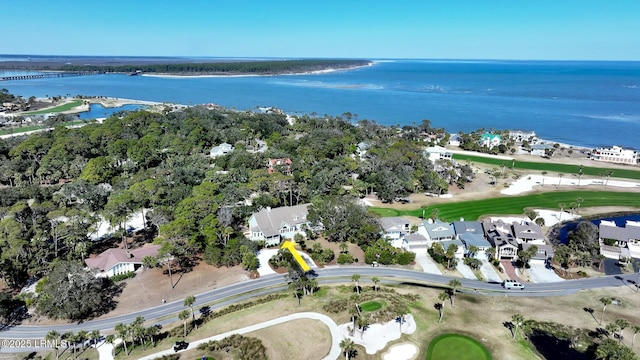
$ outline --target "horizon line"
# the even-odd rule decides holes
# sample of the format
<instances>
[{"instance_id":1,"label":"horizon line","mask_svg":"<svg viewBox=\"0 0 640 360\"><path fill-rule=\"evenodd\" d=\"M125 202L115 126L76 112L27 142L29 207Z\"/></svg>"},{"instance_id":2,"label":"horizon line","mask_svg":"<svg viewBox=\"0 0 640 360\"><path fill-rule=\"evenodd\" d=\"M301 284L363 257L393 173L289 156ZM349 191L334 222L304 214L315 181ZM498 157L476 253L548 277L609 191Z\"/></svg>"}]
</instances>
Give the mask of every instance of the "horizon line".
<instances>
[{"instance_id":1,"label":"horizon line","mask_svg":"<svg viewBox=\"0 0 640 360\"><path fill-rule=\"evenodd\" d=\"M445 57L441 58L397 57L324 57L302 56L297 57L291 56L220 56L198 55L93 55L49 54L16 54L2 53L0 56L25 57L73 57L96 58L156 58L179 59L197 59L201 58L206 59L257 59L280 60L313 59L358 60L367 60L371 61L382 60L412 60L435 61L527 61L556 62L640 62L640 59L549 59L501 58L451 58Z\"/></svg>"}]
</instances>

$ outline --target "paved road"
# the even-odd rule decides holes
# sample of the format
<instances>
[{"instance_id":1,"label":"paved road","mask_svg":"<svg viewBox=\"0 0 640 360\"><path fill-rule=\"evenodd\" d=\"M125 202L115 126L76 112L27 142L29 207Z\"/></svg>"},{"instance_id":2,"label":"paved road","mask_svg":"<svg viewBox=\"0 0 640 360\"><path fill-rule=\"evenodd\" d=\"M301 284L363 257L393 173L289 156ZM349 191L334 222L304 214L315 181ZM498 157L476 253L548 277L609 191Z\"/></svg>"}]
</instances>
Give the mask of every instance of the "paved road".
<instances>
[{"instance_id":1,"label":"paved road","mask_svg":"<svg viewBox=\"0 0 640 360\"><path fill-rule=\"evenodd\" d=\"M487 295L505 295L534 297L566 295L584 289L618 286L636 287L628 281L636 281L637 274L628 274L566 281L554 283L528 284L524 291L509 291L502 289L500 284L482 282L477 280L456 278L462 283L460 291ZM60 332L84 330L111 330L118 323L128 323L133 321L137 315L149 320L156 320L160 323L168 323L176 320L175 314L184 309L183 300L173 302L153 307L137 312L111 318L88 321L81 324L53 325L41 326L21 325L3 329L0 333L1 339L42 339L51 329ZM319 283L349 282L352 275L357 273L364 279L375 276L383 280L411 284L423 284L435 286L446 286L453 277L394 268L380 267L332 267L317 270ZM217 303L211 306L212 310L250 298L287 289L283 275L268 275L255 280L245 281L196 295L196 307L215 302ZM1 352L10 352L12 349L0 349Z\"/></svg>"}]
</instances>

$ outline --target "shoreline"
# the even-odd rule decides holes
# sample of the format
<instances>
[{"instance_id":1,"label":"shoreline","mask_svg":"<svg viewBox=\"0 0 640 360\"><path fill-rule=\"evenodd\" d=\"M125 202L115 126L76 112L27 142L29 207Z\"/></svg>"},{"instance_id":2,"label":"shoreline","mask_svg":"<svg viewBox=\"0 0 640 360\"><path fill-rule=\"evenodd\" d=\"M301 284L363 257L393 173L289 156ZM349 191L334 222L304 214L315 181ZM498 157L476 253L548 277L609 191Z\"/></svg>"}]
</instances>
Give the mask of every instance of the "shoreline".
<instances>
[{"instance_id":1,"label":"shoreline","mask_svg":"<svg viewBox=\"0 0 640 360\"><path fill-rule=\"evenodd\" d=\"M195 75L187 74L182 75L178 74L164 73L143 73L139 76L173 79L196 78L223 78L246 77L264 77L287 76L316 75L314 74L325 74L343 71L349 71L372 66L376 63L371 61L369 64L343 68L330 68L319 70L310 71L295 73L267 74L199 74Z\"/></svg>"}]
</instances>

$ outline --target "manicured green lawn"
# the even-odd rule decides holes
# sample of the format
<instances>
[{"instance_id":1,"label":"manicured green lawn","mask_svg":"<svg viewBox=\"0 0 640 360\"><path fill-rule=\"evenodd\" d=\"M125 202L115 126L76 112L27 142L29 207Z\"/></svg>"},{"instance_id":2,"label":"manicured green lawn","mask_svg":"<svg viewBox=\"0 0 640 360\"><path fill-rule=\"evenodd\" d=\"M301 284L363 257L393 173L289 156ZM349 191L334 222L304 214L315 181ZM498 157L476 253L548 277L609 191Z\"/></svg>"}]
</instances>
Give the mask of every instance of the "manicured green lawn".
<instances>
[{"instance_id":1,"label":"manicured green lawn","mask_svg":"<svg viewBox=\"0 0 640 360\"><path fill-rule=\"evenodd\" d=\"M369 301L360 305L361 309L364 311L374 311L379 309L383 306L382 305L380 302L374 301Z\"/></svg>"},{"instance_id":2,"label":"manicured green lawn","mask_svg":"<svg viewBox=\"0 0 640 360\"><path fill-rule=\"evenodd\" d=\"M71 102L58 106L51 108L36 111L28 112L23 113L23 115L37 115L41 114L54 113L67 111L72 109L78 106L82 105L82 100L72 100Z\"/></svg>"},{"instance_id":3,"label":"manicured green lawn","mask_svg":"<svg viewBox=\"0 0 640 360\"><path fill-rule=\"evenodd\" d=\"M429 345L426 357L427 360L491 360L492 358L489 352L481 343L469 337L457 334L447 334L436 337Z\"/></svg>"},{"instance_id":4,"label":"manicured green lawn","mask_svg":"<svg viewBox=\"0 0 640 360\"><path fill-rule=\"evenodd\" d=\"M573 174L578 174L580 169L579 165L550 163L540 162L530 162L506 160L468 155L464 154L453 154L453 159L460 161L468 161L494 165L498 167L504 166L511 168L513 164L514 169L520 169L540 171L547 171L549 176L556 176L559 172L566 175ZM583 166L582 171L583 175L594 176L606 176L607 171L613 171L611 176L617 178L640 179L640 171L629 169L616 169L593 167Z\"/></svg>"},{"instance_id":5,"label":"manicured green lawn","mask_svg":"<svg viewBox=\"0 0 640 360\"><path fill-rule=\"evenodd\" d=\"M520 196L491 198L479 200L438 204L412 210L400 210L372 207L369 210L384 217L408 215L419 217L423 216L423 208L425 217L429 217L433 209L438 209L438 218L447 221L454 221L462 217L466 220L475 220L479 217L486 214L497 215L518 215L523 214L526 208L537 208L559 210L559 204L564 202L566 210L570 209L571 204L579 198L583 199L580 207L619 206L640 207L640 193L593 191L558 191Z\"/></svg>"}]
</instances>

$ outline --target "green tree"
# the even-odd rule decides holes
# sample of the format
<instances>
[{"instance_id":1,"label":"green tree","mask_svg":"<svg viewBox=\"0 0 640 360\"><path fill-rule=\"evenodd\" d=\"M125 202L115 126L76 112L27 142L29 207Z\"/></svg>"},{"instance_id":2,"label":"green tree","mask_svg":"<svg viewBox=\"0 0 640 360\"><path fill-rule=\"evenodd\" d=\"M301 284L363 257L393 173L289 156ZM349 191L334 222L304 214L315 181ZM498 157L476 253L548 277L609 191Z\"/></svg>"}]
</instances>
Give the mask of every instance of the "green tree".
<instances>
[{"instance_id":1,"label":"green tree","mask_svg":"<svg viewBox=\"0 0 640 360\"><path fill-rule=\"evenodd\" d=\"M195 322L195 317L193 305L194 305L196 301L196 297L192 295L188 295L184 300L184 306L185 306L189 307L191 312L192 322Z\"/></svg>"},{"instance_id":2,"label":"green tree","mask_svg":"<svg viewBox=\"0 0 640 360\"><path fill-rule=\"evenodd\" d=\"M512 322L515 327L513 335L513 339L515 339L516 338L519 327L521 326L524 321L524 316L521 314L517 313L512 315Z\"/></svg>"},{"instance_id":3,"label":"green tree","mask_svg":"<svg viewBox=\"0 0 640 360\"><path fill-rule=\"evenodd\" d=\"M371 278L372 283L373 281L374 287L374 291L378 292L378 283L380 282L379 278L374 276L374 277Z\"/></svg>"},{"instance_id":4,"label":"green tree","mask_svg":"<svg viewBox=\"0 0 640 360\"><path fill-rule=\"evenodd\" d=\"M345 337L339 344L342 351L345 356L345 360L349 360L350 359L350 355L355 349L355 343L350 339Z\"/></svg>"},{"instance_id":5,"label":"green tree","mask_svg":"<svg viewBox=\"0 0 640 360\"><path fill-rule=\"evenodd\" d=\"M640 326L636 324L631 325L631 327L633 331L633 335L631 347L633 348L635 340L636 337L639 332L640 334Z\"/></svg>"},{"instance_id":6,"label":"green tree","mask_svg":"<svg viewBox=\"0 0 640 360\"><path fill-rule=\"evenodd\" d=\"M56 360L59 359L59 342L61 337L60 333L54 330L50 330L45 337L45 339L54 343L54 348L56 356Z\"/></svg>"},{"instance_id":7,"label":"green tree","mask_svg":"<svg viewBox=\"0 0 640 360\"><path fill-rule=\"evenodd\" d=\"M360 275L358 274L353 274L351 278L351 279L355 284L355 289L358 295L359 293L360 295L360 290L359 283Z\"/></svg>"},{"instance_id":8,"label":"green tree","mask_svg":"<svg viewBox=\"0 0 640 360\"><path fill-rule=\"evenodd\" d=\"M439 312L439 322L441 322L443 317L444 309L444 303L449 297L449 295L446 291L439 294L438 298L440 301L440 303L436 303L435 307Z\"/></svg>"},{"instance_id":9,"label":"green tree","mask_svg":"<svg viewBox=\"0 0 640 360\"><path fill-rule=\"evenodd\" d=\"M595 350L595 355L596 359L609 360L636 360L637 358L634 352L630 349L621 345L613 339L605 339L599 344Z\"/></svg>"},{"instance_id":10,"label":"green tree","mask_svg":"<svg viewBox=\"0 0 640 360\"><path fill-rule=\"evenodd\" d=\"M125 351L125 353L128 357L129 354L127 346L127 338L129 331L129 326L123 323L119 323L115 325L114 329L117 335L121 340L122 338L122 343L124 347Z\"/></svg>"},{"instance_id":11,"label":"green tree","mask_svg":"<svg viewBox=\"0 0 640 360\"><path fill-rule=\"evenodd\" d=\"M621 343L623 338L623 333L624 329L628 327L630 324L628 320L624 319L616 319L614 323L619 330L618 338Z\"/></svg>"},{"instance_id":12,"label":"green tree","mask_svg":"<svg viewBox=\"0 0 640 360\"><path fill-rule=\"evenodd\" d=\"M179 319L183 321L184 335L182 336L186 337L187 335L187 318L188 320L190 316L190 312L187 310L182 310L178 315Z\"/></svg>"},{"instance_id":13,"label":"green tree","mask_svg":"<svg viewBox=\"0 0 640 360\"><path fill-rule=\"evenodd\" d=\"M600 325L602 325L603 321L604 314L607 306L611 304L612 303L612 299L609 297L603 297L598 300L603 304L603 308L601 317L600 321Z\"/></svg>"},{"instance_id":14,"label":"green tree","mask_svg":"<svg viewBox=\"0 0 640 360\"><path fill-rule=\"evenodd\" d=\"M454 300L456 293L456 289L462 285L460 281L456 279L451 279L448 284L451 289L450 291L451 295L451 306L454 307Z\"/></svg>"}]
</instances>

